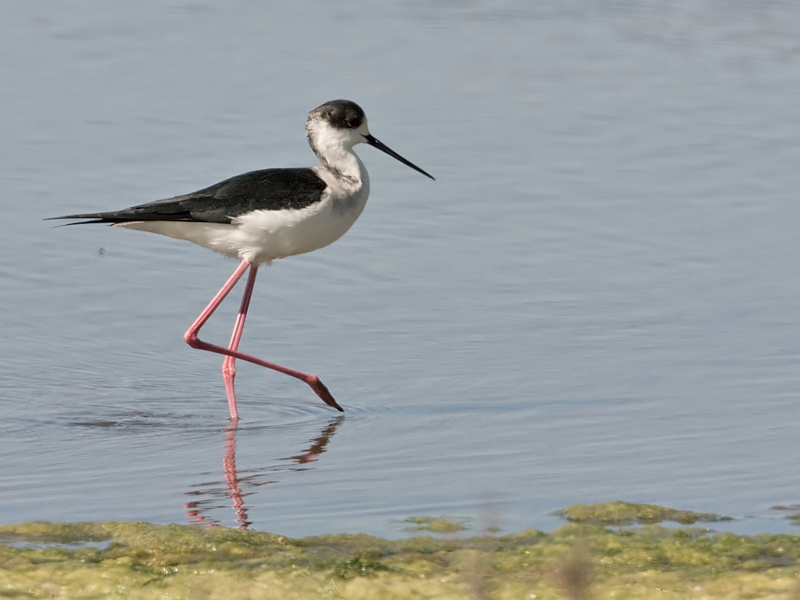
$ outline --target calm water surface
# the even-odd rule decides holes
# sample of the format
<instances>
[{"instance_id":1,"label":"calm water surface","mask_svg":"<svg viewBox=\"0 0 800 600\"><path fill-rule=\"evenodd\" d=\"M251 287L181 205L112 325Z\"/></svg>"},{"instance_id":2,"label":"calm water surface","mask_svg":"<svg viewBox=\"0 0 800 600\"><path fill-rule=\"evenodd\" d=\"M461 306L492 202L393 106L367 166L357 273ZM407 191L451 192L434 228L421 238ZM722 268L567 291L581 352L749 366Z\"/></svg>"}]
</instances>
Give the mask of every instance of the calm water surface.
<instances>
[{"instance_id":1,"label":"calm water surface","mask_svg":"<svg viewBox=\"0 0 800 600\"><path fill-rule=\"evenodd\" d=\"M772 505L800 503L800 260L800 8L791 2L493 2L329 3L307 11L297 4L154 2L115 6L79 0L55 5L16 3L0 22L0 174L4 188L0 246L0 455L1 520L135 520L236 524L293 535L362 531L396 538L408 516L466 516L478 530L489 513L506 531L556 526L552 511L569 504L622 499L732 515L736 531L785 531L791 527ZM242 423L230 432L219 358L185 347L181 335L236 264L177 240L103 227L54 228L42 218L73 212L107 210L191 191L249 169L313 164L302 130L308 110L337 96L354 99L368 111L372 133L437 177L434 183L368 147L358 149L373 178L372 197L363 217L341 241L317 253L277 262L259 276L242 350L321 375L347 413L338 417L298 381L242 364L237 379ZM233 300L203 330L209 340L227 340L237 306Z\"/></svg>"}]
</instances>

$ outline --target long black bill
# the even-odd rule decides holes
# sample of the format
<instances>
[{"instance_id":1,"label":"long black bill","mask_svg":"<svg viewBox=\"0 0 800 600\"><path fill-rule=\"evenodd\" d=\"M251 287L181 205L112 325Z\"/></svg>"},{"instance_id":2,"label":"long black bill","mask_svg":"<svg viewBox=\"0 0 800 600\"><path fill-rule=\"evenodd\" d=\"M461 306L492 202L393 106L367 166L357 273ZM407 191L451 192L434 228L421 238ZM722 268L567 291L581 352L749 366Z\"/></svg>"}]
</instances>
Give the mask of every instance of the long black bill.
<instances>
[{"instance_id":1,"label":"long black bill","mask_svg":"<svg viewBox=\"0 0 800 600\"><path fill-rule=\"evenodd\" d=\"M401 156L369 133L365 138L368 144L378 149L401 162L407 166L428 177L433 180L436 179L428 173Z\"/></svg>"}]
</instances>

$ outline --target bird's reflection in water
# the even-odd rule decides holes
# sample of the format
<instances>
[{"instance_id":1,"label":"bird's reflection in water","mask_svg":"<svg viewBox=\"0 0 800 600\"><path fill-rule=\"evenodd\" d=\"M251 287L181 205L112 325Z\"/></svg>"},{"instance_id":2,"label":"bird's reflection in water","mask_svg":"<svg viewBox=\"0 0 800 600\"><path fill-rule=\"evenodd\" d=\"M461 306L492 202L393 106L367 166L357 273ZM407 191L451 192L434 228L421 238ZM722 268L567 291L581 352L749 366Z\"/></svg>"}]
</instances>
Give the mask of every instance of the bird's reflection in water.
<instances>
[{"instance_id":1,"label":"bird's reflection in water","mask_svg":"<svg viewBox=\"0 0 800 600\"><path fill-rule=\"evenodd\" d=\"M276 483L275 474L293 471L295 472L311 470L321 454L325 452L327 445L345 417L337 417L330 420L318 435L310 441L310 445L299 454L281 459L279 464L253 470L239 472L236 467L236 439L237 429L235 425L227 430L225 453L223 459L224 481L208 482L195 485L187 495L197 498L184 504L189 522L213 526L221 524L209 514L213 511L224 507L230 502L236 515L235 520L241 529L246 529L251 525L244 499L257 491L257 488L270 484Z\"/></svg>"}]
</instances>

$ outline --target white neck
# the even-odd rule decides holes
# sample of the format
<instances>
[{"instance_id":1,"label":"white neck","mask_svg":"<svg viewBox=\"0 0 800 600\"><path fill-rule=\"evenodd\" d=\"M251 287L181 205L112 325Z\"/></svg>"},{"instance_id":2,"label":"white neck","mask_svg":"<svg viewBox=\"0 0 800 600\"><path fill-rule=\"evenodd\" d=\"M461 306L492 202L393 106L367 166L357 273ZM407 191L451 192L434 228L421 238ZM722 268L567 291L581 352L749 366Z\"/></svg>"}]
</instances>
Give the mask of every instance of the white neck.
<instances>
[{"instance_id":1,"label":"white neck","mask_svg":"<svg viewBox=\"0 0 800 600\"><path fill-rule=\"evenodd\" d=\"M353 146L363 141L363 136L356 130L335 128L322 121L315 121L308 124L307 131L308 139L313 151L325 167L336 176L349 181L357 186L367 174L363 164L353 151Z\"/></svg>"}]
</instances>

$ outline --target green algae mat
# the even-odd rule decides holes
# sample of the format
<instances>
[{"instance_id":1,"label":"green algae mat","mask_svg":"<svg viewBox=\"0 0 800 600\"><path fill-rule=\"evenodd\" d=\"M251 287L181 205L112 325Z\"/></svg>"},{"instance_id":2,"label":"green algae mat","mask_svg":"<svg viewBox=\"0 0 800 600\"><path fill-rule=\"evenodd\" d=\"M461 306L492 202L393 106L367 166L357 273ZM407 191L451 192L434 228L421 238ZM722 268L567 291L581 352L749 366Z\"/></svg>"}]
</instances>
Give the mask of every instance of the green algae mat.
<instances>
[{"instance_id":1,"label":"green algae mat","mask_svg":"<svg viewBox=\"0 0 800 600\"><path fill-rule=\"evenodd\" d=\"M289 599L312 598L373 599L554 599L587 600L592 598L727 599L767 599L800 600L800 534L742 536L712 532L697 524L724 520L725 517L622 502L574 506L560 512L569 523L551 533L531 530L513 534L461 537L462 521L443 518L415 517L408 521L420 535L405 540L387 540L364 535L332 535L294 539L274 534L225 528L135 523L29 523L0 526L0 598L95 599ZM659 523L673 521L668 528Z\"/></svg>"}]
</instances>

